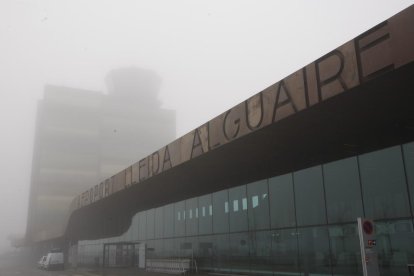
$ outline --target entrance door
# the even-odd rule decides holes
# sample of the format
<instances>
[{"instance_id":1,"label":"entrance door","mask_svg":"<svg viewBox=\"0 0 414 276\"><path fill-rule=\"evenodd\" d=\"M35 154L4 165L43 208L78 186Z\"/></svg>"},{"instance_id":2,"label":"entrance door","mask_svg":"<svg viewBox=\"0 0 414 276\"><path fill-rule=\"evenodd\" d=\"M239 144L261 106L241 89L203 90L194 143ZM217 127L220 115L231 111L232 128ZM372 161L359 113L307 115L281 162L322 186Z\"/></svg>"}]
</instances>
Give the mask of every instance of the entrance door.
<instances>
[{"instance_id":1,"label":"entrance door","mask_svg":"<svg viewBox=\"0 0 414 276\"><path fill-rule=\"evenodd\" d=\"M138 250L138 244L132 243L121 242L119 243L112 243L104 244L103 257L105 267L128 267L137 266L138 262L137 261L137 257L139 252L137 252L136 247Z\"/></svg>"},{"instance_id":2,"label":"entrance door","mask_svg":"<svg viewBox=\"0 0 414 276\"><path fill-rule=\"evenodd\" d=\"M146 258L145 254L146 252L146 244L144 243L140 243L139 246L139 268L145 269L146 265L145 267Z\"/></svg>"}]
</instances>

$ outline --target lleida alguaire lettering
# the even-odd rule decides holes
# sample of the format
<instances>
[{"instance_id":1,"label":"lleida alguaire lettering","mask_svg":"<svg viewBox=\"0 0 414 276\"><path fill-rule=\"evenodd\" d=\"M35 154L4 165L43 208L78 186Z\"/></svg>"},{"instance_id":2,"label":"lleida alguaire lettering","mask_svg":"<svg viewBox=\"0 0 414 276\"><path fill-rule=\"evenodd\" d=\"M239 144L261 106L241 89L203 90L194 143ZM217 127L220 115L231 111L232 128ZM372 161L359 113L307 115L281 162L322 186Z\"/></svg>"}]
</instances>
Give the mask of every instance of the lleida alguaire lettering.
<instances>
[{"instance_id":1,"label":"lleida alguaire lettering","mask_svg":"<svg viewBox=\"0 0 414 276\"><path fill-rule=\"evenodd\" d=\"M71 207L72 211L109 196L114 193L140 183L154 176L224 145L238 138L279 121L296 113L311 107L339 94L343 93L386 72L391 71L414 61L414 17L411 12L393 17L371 29L276 83L169 144L108 179L77 196L73 201Z\"/></svg>"}]
</instances>

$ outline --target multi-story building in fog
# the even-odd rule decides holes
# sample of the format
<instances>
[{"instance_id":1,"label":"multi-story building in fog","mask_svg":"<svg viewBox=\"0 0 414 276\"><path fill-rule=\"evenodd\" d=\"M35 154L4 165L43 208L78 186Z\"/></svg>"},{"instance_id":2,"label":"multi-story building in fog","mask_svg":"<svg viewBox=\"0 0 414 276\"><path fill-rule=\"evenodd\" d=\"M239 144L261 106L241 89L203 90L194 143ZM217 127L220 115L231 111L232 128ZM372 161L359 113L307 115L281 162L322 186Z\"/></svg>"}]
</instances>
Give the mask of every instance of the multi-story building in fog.
<instances>
[{"instance_id":1,"label":"multi-story building in fog","mask_svg":"<svg viewBox=\"0 0 414 276\"><path fill-rule=\"evenodd\" d=\"M66 227L65 223L69 205L75 195L130 165L136 160L150 153L175 138L175 112L161 108L161 102L156 98L160 83L160 78L151 72L135 68L126 68L112 71L107 75L108 94L80 89L47 85L45 88L44 97L38 104L32 171L32 175L26 238L29 243L44 240L48 240L62 236Z\"/></svg>"}]
</instances>

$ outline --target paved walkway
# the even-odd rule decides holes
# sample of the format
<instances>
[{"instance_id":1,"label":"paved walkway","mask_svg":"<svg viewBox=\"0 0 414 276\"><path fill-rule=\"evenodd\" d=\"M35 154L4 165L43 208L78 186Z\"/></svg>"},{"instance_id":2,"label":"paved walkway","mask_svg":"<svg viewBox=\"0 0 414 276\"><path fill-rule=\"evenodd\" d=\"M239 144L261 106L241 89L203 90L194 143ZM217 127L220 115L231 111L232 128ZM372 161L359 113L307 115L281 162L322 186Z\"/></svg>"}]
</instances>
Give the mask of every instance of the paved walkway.
<instances>
[{"instance_id":1,"label":"paved walkway","mask_svg":"<svg viewBox=\"0 0 414 276\"><path fill-rule=\"evenodd\" d=\"M8 255L0 255L0 276L161 276L172 275L169 274L150 272L136 268L107 268L103 269L99 268L86 268L82 267L76 268L67 268L64 270L48 271L37 268L36 262L27 260L16 254L10 254ZM195 275L199 276L207 274L192 274L188 273L185 275Z\"/></svg>"},{"instance_id":2,"label":"paved walkway","mask_svg":"<svg viewBox=\"0 0 414 276\"><path fill-rule=\"evenodd\" d=\"M81 275L90 276L160 276L173 275L171 274L152 272L146 272L145 270L141 270L136 268L113 268L97 269L79 268L77 269L72 269L73 273L77 272ZM193 275L204 276L209 274L201 273L187 273L186 275L190 276Z\"/></svg>"}]
</instances>

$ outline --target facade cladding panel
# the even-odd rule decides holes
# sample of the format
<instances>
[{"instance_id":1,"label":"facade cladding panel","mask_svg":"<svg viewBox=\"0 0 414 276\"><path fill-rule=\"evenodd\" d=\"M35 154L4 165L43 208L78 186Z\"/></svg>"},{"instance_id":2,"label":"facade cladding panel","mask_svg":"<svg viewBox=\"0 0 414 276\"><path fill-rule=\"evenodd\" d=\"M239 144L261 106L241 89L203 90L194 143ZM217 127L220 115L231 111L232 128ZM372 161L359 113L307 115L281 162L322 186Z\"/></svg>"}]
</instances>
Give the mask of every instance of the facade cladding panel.
<instances>
[{"instance_id":1,"label":"facade cladding panel","mask_svg":"<svg viewBox=\"0 0 414 276\"><path fill-rule=\"evenodd\" d=\"M414 159L414 142L412 142L312 167L284 175L258 181L138 213L133 218L130 229L123 236L110 239L78 242L79 263L87 264L102 257L102 244L121 240L147 244L147 258L196 257L199 269L222 272L275 275L312 275L362 275L359 242L356 220L360 216L368 216L376 221L377 246L381 275L407 275L406 263L414 263L414 236L412 211L413 195L411 191ZM130 233L131 229L139 233L137 239L130 239L137 236ZM154 218L156 227L161 227L164 231L154 228Z\"/></svg>"}]
</instances>

